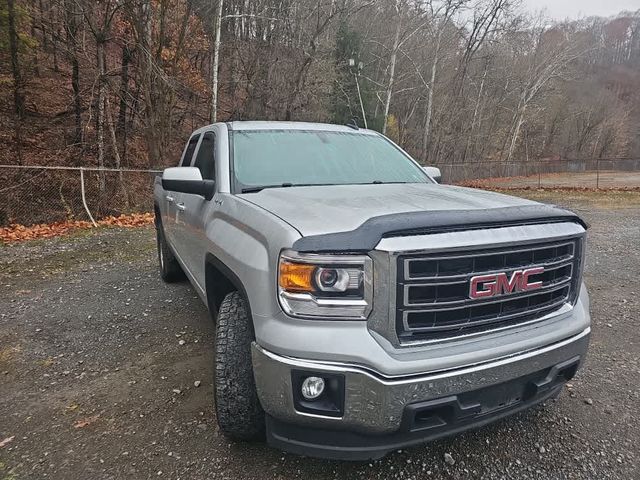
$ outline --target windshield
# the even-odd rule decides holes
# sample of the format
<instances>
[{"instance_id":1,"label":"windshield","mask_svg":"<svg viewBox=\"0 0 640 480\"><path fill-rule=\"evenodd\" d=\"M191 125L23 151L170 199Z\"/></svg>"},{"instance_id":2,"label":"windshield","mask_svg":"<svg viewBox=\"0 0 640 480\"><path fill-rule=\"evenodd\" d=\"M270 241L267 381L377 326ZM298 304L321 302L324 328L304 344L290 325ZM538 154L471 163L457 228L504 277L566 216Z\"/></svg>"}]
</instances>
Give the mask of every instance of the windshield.
<instances>
[{"instance_id":1,"label":"windshield","mask_svg":"<svg viewBox=\"0 0 640 480\"><path fill-rule=\"evenodd\" d=\"M241 131L233 131L233 166L237 191L256 191L264 187L274 187L304 185L331 185L385 183L431 183L425 173L394 145L381 136L354 132L279 130Z\"/></svg>"}]
</instances>

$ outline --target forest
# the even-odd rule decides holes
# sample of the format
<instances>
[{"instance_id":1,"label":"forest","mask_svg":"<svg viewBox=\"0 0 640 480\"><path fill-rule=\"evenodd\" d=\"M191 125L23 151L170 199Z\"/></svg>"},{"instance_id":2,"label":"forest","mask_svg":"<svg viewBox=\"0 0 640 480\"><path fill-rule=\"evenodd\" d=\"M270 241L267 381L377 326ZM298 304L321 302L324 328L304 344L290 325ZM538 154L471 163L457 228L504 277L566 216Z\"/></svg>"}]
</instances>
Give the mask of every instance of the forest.
<instances>
[{"instance_id":1,"label":"forest","mask_svg":"<svg viewBox=\"0 0 640 480\"><path fill-rule=\"evenodd\" d=\"M152 168L175 164L190 130L212 122L246 119L300 120L345 123L353 121L386 134L423 163L524 162L536 159L638 158L640 154L640 12L621 12L613 17L557 22L525 9L514 0L0 0L0 132L0 165L53 165Z\"/></svg>"}]
</instances>

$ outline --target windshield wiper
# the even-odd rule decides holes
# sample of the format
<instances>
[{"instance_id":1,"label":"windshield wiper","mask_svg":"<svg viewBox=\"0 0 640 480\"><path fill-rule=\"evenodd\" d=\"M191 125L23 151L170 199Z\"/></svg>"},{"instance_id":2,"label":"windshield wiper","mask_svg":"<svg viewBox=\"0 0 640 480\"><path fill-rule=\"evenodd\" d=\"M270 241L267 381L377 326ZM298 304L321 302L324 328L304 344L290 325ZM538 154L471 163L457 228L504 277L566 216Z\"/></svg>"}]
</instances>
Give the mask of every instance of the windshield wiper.
<instances>
[{"instance_id":1,"label":"windshield wiper","mask_svg":"<svg viewBox=\"0 0 640 480\"><path fill-rule=\"evenodd\" d=\"M301 184L297 184L286 182L285 183L279 184L259 186L242 188L240 193L254 193L259 192L264 189L277 188L295 187L314 186L321 186L334 185L332 184L311 183Z\"/></svg>"},{"instance_id":2,"label":"windshield wiper","mask_svg":"<svg viewBox=\"0 0 640 480\"><path fill-rule=\"evenodd\" d=\"M267 185L250 187L246 187L241 189L241 193L254 193L262 191L264 189L278 188L295 187L318 186L346 185L360 185L383 184L405 184L410 182L400 181L387 181L373 180L375 181L364 183L343 184L323 183L291 183L287 182L279 184Z\"/></svg>"},{"instance_id":3,"label":"windshield wiper","mask_svg":"<svg viewBox=\"0 0 640 480\"><path fill-rule=\"evenodd\" d=\"M372 184L405 184L409 182L401 181L385 181L375 180L370 183Z\"/></svg>"},{"instance_id":4,"label":"windshield wiper","mask_svg":"<svg viewBox=\"0 0 640 480\"><path fill-rule=\"evenodd\" d=\"M281 183L283 184L266 185L251 187L242 188L240 193L253 193L258 192L264 189L273 188L290 187L293 185L290 183Z\"/></svg>"}]
</instances>

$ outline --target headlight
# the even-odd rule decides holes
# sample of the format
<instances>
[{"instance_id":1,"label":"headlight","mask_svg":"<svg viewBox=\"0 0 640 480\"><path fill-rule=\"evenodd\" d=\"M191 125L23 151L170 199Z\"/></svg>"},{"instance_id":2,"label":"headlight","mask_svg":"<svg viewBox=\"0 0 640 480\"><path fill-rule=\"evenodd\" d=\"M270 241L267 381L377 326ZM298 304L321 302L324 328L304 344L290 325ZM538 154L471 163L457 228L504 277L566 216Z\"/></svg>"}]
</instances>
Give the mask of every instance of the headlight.
<instances>
[{"instance_id":1,"label":"headlight","mask_svg":"<svg viewBox=\"0 0 640 480\"><path fill-rule=\"evenodd\" d=\"M280 303L285 312L292 316L307 318L321 317L325 318L366 319L371 309L372 287L372 263L369 257L362 255L327 255L301 254L291 251L285 251L280 255L278 273L278 294Z\"/></svg>"}]
</instances>

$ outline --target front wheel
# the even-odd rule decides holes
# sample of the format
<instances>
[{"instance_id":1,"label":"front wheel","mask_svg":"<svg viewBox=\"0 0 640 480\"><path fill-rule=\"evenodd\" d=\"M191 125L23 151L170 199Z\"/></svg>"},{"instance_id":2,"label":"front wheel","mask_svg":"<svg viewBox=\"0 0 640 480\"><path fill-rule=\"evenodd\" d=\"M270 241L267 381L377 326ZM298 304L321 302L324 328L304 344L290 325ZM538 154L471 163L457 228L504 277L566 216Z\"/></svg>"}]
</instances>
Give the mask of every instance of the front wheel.
<instances>
[{"instance_id":1,"label":"front wheel","mask_svg":"<svg viewBox=\"0 0 640 480\"><path fill-rule=\"evenodd\" d=\"M265 416L257 394L253 373L251 354L251 344L254 338L252 325L245 302L239 292L235 291L226 295L220 306L216 322L216 331L214 387L215 406L218 424L223 434L231 439L249 441L263 439L265 431Z\"/></svg>"}]
</instances>

